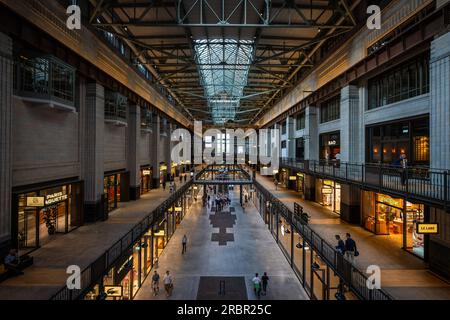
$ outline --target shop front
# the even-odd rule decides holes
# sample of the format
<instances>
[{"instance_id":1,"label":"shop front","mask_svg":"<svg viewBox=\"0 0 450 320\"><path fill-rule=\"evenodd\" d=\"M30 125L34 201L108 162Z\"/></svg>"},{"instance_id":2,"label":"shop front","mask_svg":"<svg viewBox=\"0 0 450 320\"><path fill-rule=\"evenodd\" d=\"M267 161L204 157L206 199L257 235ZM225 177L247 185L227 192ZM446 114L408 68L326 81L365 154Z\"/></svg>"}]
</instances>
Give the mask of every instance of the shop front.
<instances>
[{"instance_id":1,"label":"shop front","mask_svg":"<svg viewBox=\"0 0 450 320\"><path fill-rule=\"evenodd\" d=\"M336 155L341 153L340 152L340 132L331 132L333 133L328 133L320 134L319 141L320 139L320 160L322 160L331 161L336 159Z\"/></svg>"},{"instance_id":2,"label":"shop front","mask_svg":"<svg viewBox=\"0 0 450 320\"><path fill-rule=\"evenodd\" d=\"M129 188L129 177L128 173L124 171L109 173L105 173L104 182L104 189L105 199L107 204L106 208L108 213L110 212L118 207L118 202L124 202L128 201L127 196Z\"/></svg>"},{"instance_id":3,"label":"shop front","mask_svg":"<svg viewBox=\"0 0 450 320\"><path fill-rule=\"evenodd\" d=\"M160 184L164 184L163 183L168 181L167 178L168 173L167 169L168 169L166 164L163 162L161 162L159 167L160 177Z\"/></svg>"},{"instance_id":4,"label":"shop front","mask_svg":"<svg viewBox=\"0 0 450 320\"><path fill-rule=\"evenodd\" d=\"M140 189L141 195L142 195L149 192L152 188L152 182L153 172L152 167L148 166L143 166L145 167L141 167L140 174Z\"/></svg>"},{"instance_id":5,"label":"shop front","mask_svg":"<svg viewBox=\"0 0 450 320\"><path fill-rule=\"evenodd\" d=\"M297 173L292 177L296 180L292 179L295 185L294 186L294 190L299 193L302 198L304 198L305 190L305 175L302 173Z\"/></svg>"},{"instance_id":6,"label":"shop front","mask_svg":"<svg viewBox=\"0 0 450 320\"><path fill-rule=\"evenodd\" d=\"M69 232L82 225L83 221L82 202L83 204L83 186L82 182L75 182L71 183L56 184L48 183L40 187L27 187L15 188L12 195L13 205L13 215L12 224L13 244L19 251L21 255L36 249L50 241L58 234L64 234Z\"/></svg>"},{"instance_id":7,"label":"shop front","mask_svg":"<svg viewBox=\"0 0 450 320\"><path fill-rule=\"evenodd\" d=\"M340 214L341 210L341 185L335 181L322 179L316 179L316 198L317 202L326 208L335 213Z\"/></svg>"},{"instance_id":8,"label":"shop front","mask_svg":"<svg viewBox=\"0 0 450 320\"><path fill-rule=\"evenodd\" d=\"M428 166L430 162L430 146L429 139L430 135L429 120L429 116L418 118L386 123L374 125L366 128L367 149L367 158L370 163L398 164L399 158L401 154L405 154L408 160L408 165L419 165Z\"/></svg>"},{"instance_id":9,"label":"shop front","mask_svg":"<svg viewBox=\"0 0 450 320\"><path fill-rule=\"evenodd\" d=\"M284 188L288 188L289 182L289 170L285 168L281 168L279 172L279 180L280 186Z\"/></svg>"},{"instance_id":10,"label":"shop front","mask_svg":"<svg viewBox=\"0 0 450 320\"><path fill-rule=\"evenodd\" d=\"M378 235L389 235L389 239L397 243L398 246L415 255L421 258L425 258L426 243L425 235L417 233L417 225L426 221L425 205L412 203L400 198L394 198L388 195L367 191L363 191L362 196L362 206L363 224L364 228Z\"/></svg>"}]
</instances>

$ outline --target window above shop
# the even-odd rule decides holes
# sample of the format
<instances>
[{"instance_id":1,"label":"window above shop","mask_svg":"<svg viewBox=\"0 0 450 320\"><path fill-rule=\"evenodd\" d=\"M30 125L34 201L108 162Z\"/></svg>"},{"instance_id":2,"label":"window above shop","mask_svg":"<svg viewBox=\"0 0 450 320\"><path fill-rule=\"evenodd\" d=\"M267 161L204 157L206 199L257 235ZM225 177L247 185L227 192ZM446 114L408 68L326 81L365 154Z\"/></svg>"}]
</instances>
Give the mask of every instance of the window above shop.
<instances>
[{"instance_id":1,"label":"window above shop","mask_svg":"<svg viewBox=\"0 0 450 320\"><path fill-rule=\"evenodd\" d=\"M368 89L368 108L369 110L425 94L429 92L429 53L425 53L404 63L399 66L387 71L380 75L369 80Z\"/></svg>"},{"instance_id":2,"label":"window above shop","mask_svg":"<svg viewBox=\"0 0 450 320\"><path fill-rule=\"evenodd\" d=\"M119 126L127 126L127 111L128 99L124 96L118 93L109 90L105 90L105 122L112 123Z\"/></svg>"},{"instance_id":3,"label":"window above shop","mask_svg":"<svg viewBox=\"0 0 450 320\"><path fill-rule=\"evenodd\" d=\"M76 111L75 106L75 69L69 65L50 55L24 55L20 54L15 58L14 77L14 90L16 95L31 103L35 103L41 106L47 106L61 110Z\"/></svg>"},{"instance_id":4,"label":"window above shop","mask_svg":"<svg viewBox=\"0 0 450 320\"><path fill-rule=\"evenodd\" d=\"M305 124L306 120L305 112L301 112L301 113L297 115L296 120L296 130L301 130L305 128Z\"/></svg>"},{"instance_id":5,"label":"window above shop","mask_svg":"<svg viewBox=\"0 0 450 320\"><path fill-rule=\"evenodd\" d=\"M340 119L340 95L338 95L321 104L320 111L320 123L324 123L335 120Z\"/></svg>"},{"instance_id":6,"label":"window above shop","mask_svg":"<svg viewBox=\"0 0 450 320\"><path fill-rule=\"evenodd\" d=\"M148 108L142 108L141 111L141 131L150 133L151 131L152 133L153 114Z\"/></svg>"}]
</instances>

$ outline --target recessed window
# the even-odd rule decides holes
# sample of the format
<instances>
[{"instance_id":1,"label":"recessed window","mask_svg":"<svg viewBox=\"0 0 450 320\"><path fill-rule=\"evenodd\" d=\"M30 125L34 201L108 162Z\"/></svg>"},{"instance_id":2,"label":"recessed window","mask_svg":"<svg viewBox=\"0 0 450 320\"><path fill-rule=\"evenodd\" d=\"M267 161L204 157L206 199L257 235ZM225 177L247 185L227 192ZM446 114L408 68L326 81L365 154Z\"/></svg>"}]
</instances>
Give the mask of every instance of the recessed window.
<instances>
[{"instance_id":1,"label":"recessed window","mask_svg":"<svg viewBox=\"0 0 450 320\"><path fill-rule=\"evenodd\" d=\"M338 95L321 104L320 111L320 123L323 123L339 119L340 117L340 95Z\"/></svg>"}]
</instances>

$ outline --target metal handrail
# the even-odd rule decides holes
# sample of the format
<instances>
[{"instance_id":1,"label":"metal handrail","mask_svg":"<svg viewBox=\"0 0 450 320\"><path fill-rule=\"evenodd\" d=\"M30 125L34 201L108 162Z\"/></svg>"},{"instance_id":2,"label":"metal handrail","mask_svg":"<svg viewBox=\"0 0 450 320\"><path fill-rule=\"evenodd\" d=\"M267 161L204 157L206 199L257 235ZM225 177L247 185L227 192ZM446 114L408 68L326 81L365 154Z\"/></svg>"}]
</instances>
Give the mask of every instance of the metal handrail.
<instances>
[{"instance_id":1,"label":"metal handrail","mask_svg":"<svg viewBox=\"0 0 450 320\"><path fill-rule=\"evenodd\" d=\"M417 198L431 201L448 207L450 199L450 191L448 188L448 183L449 171L444 169L438 169L421 166L409 166L405 168L386 164L376 164L356 163L337 161L300 160L290 158L281 158L280 164L286 166L293 167L307 174L315 174L325 177L337 179L342 181L389 191L404 194L409 198Z\"/></svg>"},{"instance_id":2,"label":"metal handrail","mask_svg":"<svg viewBox=\"0 0 450 320\"><path fill-rule=\"evenodd\" d=\"M102 254L99 258L82 270L81 275L81 289L69 289L67 285L62 288L49 299L51 300L75 300L82 296L100 279L129 248L131 248L136 241L141 238L153 221L159 219L170 207L174 205L191 186L193 182L191 179L172 194L156 208L138 223L118 241L114 243L111 247Z\"/></svg>"},{"instance_id":3,"label":"metal handrail","mask_svg":"<svg viewBox=\"0 0 450 320\"><path fill-rule=\"evenodd\" d=\"M357 295L361 300L393 300L392 296L382 289L368 289L366 285L367 276L348 261L330 244L301 220L284 204L275 196L270 193L260 182L254 181L255 187L265 196L265 200L271 202L273 207L281 214L302 237L317 253L328 266L347 284L351 291Z\"/></svg>"}]
</instances>

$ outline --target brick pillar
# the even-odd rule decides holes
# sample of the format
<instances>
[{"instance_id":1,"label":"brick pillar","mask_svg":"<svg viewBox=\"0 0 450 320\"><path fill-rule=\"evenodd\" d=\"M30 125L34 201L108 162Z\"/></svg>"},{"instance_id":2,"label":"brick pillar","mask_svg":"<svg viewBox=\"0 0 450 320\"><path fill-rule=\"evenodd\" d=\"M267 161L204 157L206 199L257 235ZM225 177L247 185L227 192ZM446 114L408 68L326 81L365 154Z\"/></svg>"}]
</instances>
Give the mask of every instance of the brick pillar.
<instances>
[{"instance_id":1,"label":"brick pillar","mask_svg":"<svg viewBox=\"0 0 450 320\"><path fill-rule=\"evenodd\" d=\"M305 159L310 160L319 160L319 145L318 122L318 109L313 106L308 106L305 111Z\"/></svg>"},{"instance_id":2,"label":"brick pillar","mask_svg":"<svg viewBox=\"0 0 450 320\"><path fill-rule=\"evenodd\" d=\"M141 111L139 106L135 105L129 105L129 111L128 142L129 149L128 154L128 169L130 173L130 200L136 200L140 198L140 166L139 159L140 155L139 144L141 120Z\"/></svg>"},{"instance_id":3,"label":"brick pillar","mask_svg":"<svg viewBox=\"0 0 450 320\"><path fill-rule=\"evenodd\" d=\"M10 244L11 236L11 198L12 176L12 161L11 157L12 151L11 139L12 105L13 75L12 44L12 39L0 32L0 255L7 251Z\"/></svg>"},{"instance_id":4,"label":"brick pillar","mask_svg":"<svg viewBox=\"0 0 450 320\"><path fill-rule=\"evenodd\" d=\"M341 89L341 103L340 101L341 119L340 141L341 145L341 161L354 163L358 163L362 161L360 158L361 153L359 149L360 144L359 141L361 136L359 128L359 125L361 121L359 103L359 89L355 86L349 85Z\"/></svg>"},{"instance_id":5,"label":"brick pillar","mask_svg":"<svg viewBox=\"0 0 450 320\"><path fill-rule=\"evenodd\" d=\"M83 122L84 126L82 144L83 142L82 175L84 182L84 200L85 198L84 213L86 222L94 222L98 220L106 219L106 213L103 208L104 190L104 97L104 89L99 83L88 83L86 86L86 97L84 111Z\"/></svg>"}]
</instances>

